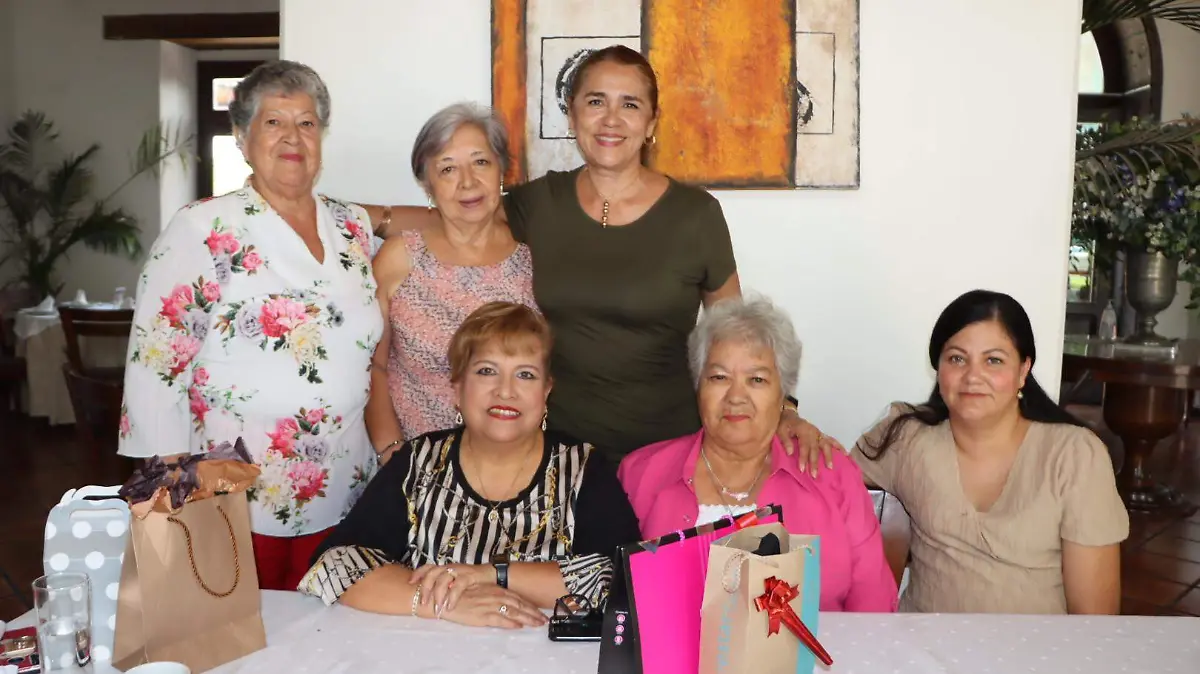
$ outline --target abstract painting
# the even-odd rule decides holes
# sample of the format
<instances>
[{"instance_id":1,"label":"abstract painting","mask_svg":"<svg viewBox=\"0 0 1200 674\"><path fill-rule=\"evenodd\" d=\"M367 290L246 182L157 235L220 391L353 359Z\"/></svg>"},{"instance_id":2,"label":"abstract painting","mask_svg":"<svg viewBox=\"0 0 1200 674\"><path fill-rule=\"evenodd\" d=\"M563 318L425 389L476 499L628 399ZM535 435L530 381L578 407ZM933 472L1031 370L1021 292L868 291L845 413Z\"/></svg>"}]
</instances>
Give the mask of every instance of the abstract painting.
<instances>
[{"instance_id":1,"label":"abstract painting","mask_svg":"<svg viewBox=\"0 0 1200 674\"><path fill-rule=\"evenodd\" d=\"M619 43L646 54L659 79L661 113L649 165L681 181L709 188L855 188L859 187L858 0L492 0L492 104L508 125L515 162L507 177L511 185L541 176L549 170L572 170L582 162L567 132L567 90L576 66L590 51Z\"/></svg>"}]
</instances>

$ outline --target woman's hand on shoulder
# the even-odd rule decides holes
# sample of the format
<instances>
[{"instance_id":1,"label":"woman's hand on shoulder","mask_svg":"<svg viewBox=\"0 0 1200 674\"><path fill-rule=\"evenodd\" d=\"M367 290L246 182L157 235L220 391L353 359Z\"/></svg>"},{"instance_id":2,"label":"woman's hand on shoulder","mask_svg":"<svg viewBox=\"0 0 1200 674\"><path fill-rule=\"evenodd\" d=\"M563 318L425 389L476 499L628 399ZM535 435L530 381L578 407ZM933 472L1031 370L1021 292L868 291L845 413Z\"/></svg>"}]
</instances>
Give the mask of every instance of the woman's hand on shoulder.
<instances>
[{"instance_id":1,"label":"woman's hand on shoulder","mask_svg":"<svg viewBox=\"0 0 1200 674\"><path fill-rule=\"evenodd\" d=\"M777 432L786 452L790 456L796 453L799 467L803 470L807 469L815 479L821 469L822 459L825 468L832 469L834 453L839 452L845 454L846 451L837 440L824 434L814 425L799 416L797 411L789 408L783 412Z\"/></svg>"}]
</instances>

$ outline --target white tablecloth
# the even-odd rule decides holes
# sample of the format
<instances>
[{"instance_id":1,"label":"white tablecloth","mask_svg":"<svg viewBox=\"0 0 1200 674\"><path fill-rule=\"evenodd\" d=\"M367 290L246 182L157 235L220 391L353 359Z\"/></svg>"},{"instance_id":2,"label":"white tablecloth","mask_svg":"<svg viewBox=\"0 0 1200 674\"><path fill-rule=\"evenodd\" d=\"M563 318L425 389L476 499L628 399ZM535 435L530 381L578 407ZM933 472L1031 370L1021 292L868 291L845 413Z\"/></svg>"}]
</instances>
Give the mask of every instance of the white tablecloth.
<instances>
[{"instance_id":1,"label":"white tablecloth","mask_svg":"<svg viewBox=\"0 0 1200 674\"><path fill-rule=\"evenodd\" d=\"M1116 617L822 613L819 636L835 660L831 672L846 674L1195 674L1200 673L1200 618L1164 617ZM599 643L568 644L548 641L545 629L508 632L405 617L392 618L362 613L340 606L325 608L320 601L294 593L264 592L264 617L269 647L212 671L217 674L284 672L291 674L371 673L442 674L485 672L496 674L595 674ZM31 612L11 623L10 628L33 624ZM111 674L117 670L97 661L93 674Z\"/></svg>"},{"instance_id":2,"label":"white tablecloth","mask_svg":"<svg viewBox=\"0 0 1200 674\"><path fill-rule=\"evenodd\" d=\"M15 328L18 338L16 350L18 355L25 358L27 363L27 396L24 410L32 417L45 417L50 425L71 424L76 420L62 369L63 364L67 362L65 337L59 315L55 313L37 313L27 309L17 312ZM97 367L119 367L124 363L128 342L127 338L105 337L80 337L80 349L86 365ZM110 308L116 305L96 304L91 308Z\"/></svg>"}]
</instances>

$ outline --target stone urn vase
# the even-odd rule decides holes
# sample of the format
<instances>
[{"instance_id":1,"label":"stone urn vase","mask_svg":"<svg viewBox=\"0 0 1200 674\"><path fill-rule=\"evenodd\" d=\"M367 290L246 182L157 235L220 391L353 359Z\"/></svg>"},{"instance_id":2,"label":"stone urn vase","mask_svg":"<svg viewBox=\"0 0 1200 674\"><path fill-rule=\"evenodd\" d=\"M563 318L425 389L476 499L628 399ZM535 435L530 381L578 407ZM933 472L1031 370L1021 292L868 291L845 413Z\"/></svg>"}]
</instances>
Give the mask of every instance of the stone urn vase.
<instances>
[{"instance_id":1,"label":"stone urn vase","mask_svg":"<svg viewBox=\"0 0 1200 674\"><path fill-rule=\"evenodd\" d=\"M1158 252L1135 251L1131 250L1126 253L1126 298L1136 312L1135 332L1124 340L1129 344L1150 345L1172 344L1175 340L1156 334L1155 329L1157 322L1156 315L1170 306L1176 294L1178 276L1179 260L1167 257Z\"/></svg>"}]
</instances>

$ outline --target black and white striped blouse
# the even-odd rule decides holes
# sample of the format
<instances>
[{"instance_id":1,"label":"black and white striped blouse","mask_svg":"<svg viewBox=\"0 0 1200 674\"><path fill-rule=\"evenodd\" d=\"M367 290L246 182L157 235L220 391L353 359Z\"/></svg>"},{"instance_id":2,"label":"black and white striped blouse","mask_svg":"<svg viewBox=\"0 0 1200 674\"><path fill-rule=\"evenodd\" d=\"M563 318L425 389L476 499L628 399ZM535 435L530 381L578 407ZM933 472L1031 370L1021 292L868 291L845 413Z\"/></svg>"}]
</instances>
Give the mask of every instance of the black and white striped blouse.
<instances>
[{"instance_id":1,"label":"black and white striped blouse","mask_svg":"<svg viewBox=\"0 0 1200 674\"><path fill-rule=\"evenodd\" d=\"M569 593L584 595L598 607L606 597L615 547L639 539L638 522L611 465L592 446L547 432L541 463L531 482L511 501L493 502L481 498L464 478L459 459L461 428L425 434L406 443L373 479L360 500L315 553L313 566L297 588L330 604L370 571L385 564L398 563L414 568L429 564L489 564L494 555L504 553L511 562L558 562Z\"/></svg>"}]
</instances>

